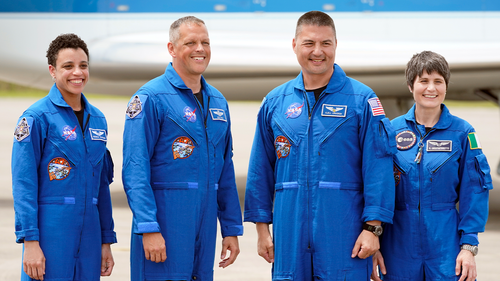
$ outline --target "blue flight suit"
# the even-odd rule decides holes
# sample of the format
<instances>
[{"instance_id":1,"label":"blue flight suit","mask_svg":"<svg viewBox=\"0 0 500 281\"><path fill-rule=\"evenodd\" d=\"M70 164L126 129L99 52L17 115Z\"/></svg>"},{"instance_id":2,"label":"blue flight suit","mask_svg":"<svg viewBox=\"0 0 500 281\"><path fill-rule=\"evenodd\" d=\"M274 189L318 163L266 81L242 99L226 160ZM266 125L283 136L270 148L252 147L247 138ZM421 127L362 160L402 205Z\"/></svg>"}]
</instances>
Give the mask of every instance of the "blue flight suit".
<instances>
[{"instance_id":1,"label":"blue flight suit","mask_svg":"<svg viewBox=\"0 0 500 281\"><path fill-rule=\"evenodd\" d=\"M201 78L204 107L200 105L190 89L186 86L170 63L164 74L150 81L138 90L129 103L125 122L123 154L123 183L133 215L131 258L131 280L213 280L213 270L218 217L220 221L222 236L240 236L243 232L241 211L236 187L232 155L232 141L228 106L226 100L218 90L208 84ZM165 239L167 258L164 263L157 263L146 260L142 242L142 233L160 232Z\"/></svg>"},{"instance_id":2,"label":"blue flight suit","mask_svg":"<svg viewBox=\"0 0 500 281\"><path fill-rule=\"evenodd\" d=\"M478 231L483 233L488 215L488 190L493 189L489 166L480 146L476 144L476 136L473 127L465 121L451 114L443 103L442 112L438 122L427 134L424 125L417 125L415 117L415 105L411 108L407 114L394 119L392 123L397 135L398 152L394 158L394 172L396 180L396 199L394 221L393 225L388 225L384 230L381 241L381 249L387 270L384 280L437 280L448 281L460 279L455 274L456 259L462 244L478 245Z\"/></svg>"},{"instance_id":3,"label":"blue flight suit","mask_svg":"<svg viewBox=\"0 0 500 281\"><path fill-rule=\"evenodd\" d=\"M314 279L323 280L368 280L372 266L372 259L351 258L351 252L360 233L364 221L377 220L388 223L392 222L394 203L394 181L392 173L392 156L395 152L394 132L375 93L368 87L353 79L349 78L339 66L335 65L333 74L327 86L314 105L314 99L305 90L301 73L297 78L278 87L267 95L258 113L257 126L251 154L245 198L245 221L273 223L275 260L273 270L273 280L292 280L305 281Z\"/></svg>"},{"instance_id":4,"label":"blue flight suit","mask_svg":"<svg viewBox=\"0 0 500 281\"><path fill-rule=\"evenodd\" d=\"M111 157L106 147L107 139L107 125L104 115L96 108L90 104L82 94L84 105L84 126L83 131L73 110L64 100L55 83L47 96L38 101L26 110L20 118L14 134L14 140L12 156L12 183L15 213L16 243L38 240L46 260L46 266L44 280L99 280L101 271L101 245L105 243L116 243L109 186L113 176L113 165ZM22 272L21 280L32 280L26 273Z\"/></svg>"}]
</instances>

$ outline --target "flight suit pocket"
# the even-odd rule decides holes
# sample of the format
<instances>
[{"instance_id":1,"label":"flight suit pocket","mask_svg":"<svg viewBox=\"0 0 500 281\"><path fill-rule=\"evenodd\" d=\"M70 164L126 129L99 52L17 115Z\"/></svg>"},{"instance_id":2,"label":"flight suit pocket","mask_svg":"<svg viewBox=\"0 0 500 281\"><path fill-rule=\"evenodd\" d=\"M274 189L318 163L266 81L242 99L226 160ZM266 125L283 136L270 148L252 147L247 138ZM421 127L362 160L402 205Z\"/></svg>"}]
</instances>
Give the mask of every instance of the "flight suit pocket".
<instances>
[{"instance_id":1,"label":"flight suit pocket","mask_svg":"<svg viewBox=\"0 0 500 281\"><path fill-rule=\"evenodd\" d=\"M493 188L491 175L490 174L490 168L485 155L483 154L478 154L473 160L468 162L469 164L469 174L472 182L477 180L478 184L473 185L478 187L475 189L475 193L480 193L487 190L491 190Z\"/></svg>"},{"instance_id":2,"label":"flight suit pocket","mask_svg":"<svg viewBox=\"0 0 500 281\"><path fill-rule=\"evenodd\" d=\"M298 177L298 169L299 139L291 128L286 123L276 118L275 119L273 131L274 131L274 145L276 157L275 172L277 176L276 182L285 182L296 181Z\"/></svg>"},{"instance_id":3,"label":"flight suit pocket","mask_svg":"<svg viewBox=\"0 0 500 281\"><path fill-rule=\"evenodd\" d=\"M408 180L408 176L411 166L398 152L393 159L394 164L393 168L393 172L395 181L395 206L396 210L407 210L409 209L406 198L406 189L405 185Z\"/></svg>"},{"instance_id":4,"label":"flight suit pocket","mask_svg":"<svg viewBox=\"0 0 500 281\"><path fill-rule=\"evenodd\" d=\"M397 152L396 143L396 138L395 131L392 126L388 118L382 118L379 123L374 123L372 129L376 131L375 138L375 154L377 158L387 157L385 156L393 155Z\"/></svg>"}]
</instances>

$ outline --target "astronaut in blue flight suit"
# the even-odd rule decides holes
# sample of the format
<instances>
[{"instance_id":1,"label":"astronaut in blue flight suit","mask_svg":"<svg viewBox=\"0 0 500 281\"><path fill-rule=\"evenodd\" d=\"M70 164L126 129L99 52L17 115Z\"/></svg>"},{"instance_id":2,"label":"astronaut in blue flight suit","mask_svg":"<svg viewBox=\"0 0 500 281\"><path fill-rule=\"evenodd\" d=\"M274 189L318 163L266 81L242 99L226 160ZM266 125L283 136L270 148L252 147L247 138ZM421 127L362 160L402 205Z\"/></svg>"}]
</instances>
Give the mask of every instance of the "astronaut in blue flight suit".
<instances>
[{"instance_id":1,"label":"astronaut in blue flight suit","mask_svg":"<svg viewBox=\"0 0 500 281\"><path fill-rule=\"evenodd\" d=\"M123 183L133 215L131 247L131 280L213 280L213 270L218 217L220 222L223 239L220 267L226 267L233 263L239 253L238 236L243 234L241 210L236 187L232 155L232 142L228 104L220 92L205 81L202 75L210 60L210 48L207 28L202 20L189 16L177 20L171 25L168 47L172 60L164 74L144 84L131 99L127 108L124 134L123 161ZM226 259L226 251L231 250L231 255Z\"/></svg>"},{"instance_id":2,"label":"astronaut in blue flight suit","mask_svg":"<svg viewBox=\"0 0 500 281\"><path fill-rule=\"evenodd\" d=\"M336 44L335 27L332 19L325 13L312 10L299 18L293 47L302 70L297 78L278 87L269 93L264 100L259 111L255 136L251 154L245 198L245 221L256 222L258 237L258 253L269 262L273 262L273 280L369 280L372 263L370 256L379 248L378 236L382 229L381 222L391 223L393 214L394 182L392 171L392 156L395 151L394 132L379 100L371 89L357 81L346 76L342 69L334 63ZM269 231L269 223L273 223L273 238Z\"/></svg>"},{"instance_id":3,"label":"astronaut in blue flight suit","mask_svg":"<svg viewBox=\"0 0 500 281\"><path fill-rule=\"evenodd\" d=\"M112 208L109 188L113 175L113 165L111 157L106 147L107 137L107 125L104 115L87 101L82 92L89 78L88 63L88 50L84 41L74 34L64 34L59 36L51 43L47 52L50 73L55 82L48 95L29 107L20 117L14 133L12 160L12 180L15 214L16 242L24 243L23 268L21 280L99 280L101 275L106 276L110 275L114 265L110 244L116 242L116 235L113 229Z\"/></svg>"},{"instance_id":4,"label":"astronaut in blue flight suit","mask_svg":"<svg viewBox=\"0 0 500 281\"><path fill-rule=\"evenodd\" d=\"M409 281L432 280L454 281L475 280L477 274L474 257L478 249L478 232L484 232L488 214L488 195L492 185L489 166L474 128L467 122L451 114L443 103L450 77L450 70L444 57L433 52L425 51L414 55L407 65L406 73L407 83L416 103L407 113L393 120L392 124L395 129L398 152L394 158L394 173L396 181L396 194L394 224L386 227L381 240L381 251L374 256L374 271L371 277L375 280L382 280L377 275L375 266L379 265L384 280L402 280Z\"/></svg>"}]
</instances>

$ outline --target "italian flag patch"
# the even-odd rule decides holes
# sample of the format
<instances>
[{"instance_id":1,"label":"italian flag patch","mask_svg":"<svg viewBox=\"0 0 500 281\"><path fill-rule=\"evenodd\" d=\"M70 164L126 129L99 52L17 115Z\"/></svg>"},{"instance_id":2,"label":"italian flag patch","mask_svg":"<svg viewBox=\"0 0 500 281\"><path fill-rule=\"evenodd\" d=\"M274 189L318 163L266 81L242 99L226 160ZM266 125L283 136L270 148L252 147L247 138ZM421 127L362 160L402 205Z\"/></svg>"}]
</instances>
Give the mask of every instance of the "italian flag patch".
<instances>
[{"instance_id":1,"label":"italian flag patch","mask_svg":"<svg viewBox=\"0 0 500 281\"><path fill-rule=\"evenodd\" d=\"M476 133L469 133L468 136L469 141L470 145L470 149L472 150L477 149L482 149L480 141Z\"/></svg>"}]
</instances>

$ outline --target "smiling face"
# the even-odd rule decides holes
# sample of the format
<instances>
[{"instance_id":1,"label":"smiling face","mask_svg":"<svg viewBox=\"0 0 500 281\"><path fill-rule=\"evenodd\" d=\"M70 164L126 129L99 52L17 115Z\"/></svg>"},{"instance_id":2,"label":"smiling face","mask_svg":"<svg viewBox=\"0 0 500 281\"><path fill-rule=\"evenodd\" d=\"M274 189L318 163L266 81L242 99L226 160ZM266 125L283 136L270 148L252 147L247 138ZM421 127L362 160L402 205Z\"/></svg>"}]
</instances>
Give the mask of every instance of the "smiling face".
<instances>
[{"instance_id":1,"label":"smiling face","mask_svg":"<svg viewBox=\"0 0 500 281\"><path fill-rule=\"evenodd\" d=\"M204 72L208 65L211 57L210 42L206 26L202 24L192 23L184 23L179 27L180 37L176 42L168 42L168 48L172 58L173 67L182 78L186 77L197 78Z\"/></svg>"},{"instance_id":2,"label":"smiling face","mask_svg":"<svg viewBox=\"0 0 500 281\"><path fill-rule=\"evenodd\" d=\"M308 77L326 77L329 79L333 73L337 43L333 29L329 26L306 25L302 25L300 31L292 43L295 54L300 65L305 79Z\"/></svg>"},{"instance_id":3,"label":"smiling face","mask_svg":"<svg viewBox=\"0 0 500 281\"><path fill-rule=\"evenodd\" d=\"M49 71L51 75L55 80L56 85L65 100L72 99L77 95L79 96L82 92L89 78L88 62L88 58L85 52L80 48L77 49L69 48L60 49L57 55L56 66L49 65Z\"/></svg>"},{"instance_id":4,"label":"smiling face","mask_svg":"<svg viewBox=\"0 0 500 281\"><path fill-rule=\"evenodd\" d=\"M417 108L422 109L439 109L445 98L447 86L444 77L436 71L434 71L430 74L424 71L421 76L416 76L413 86L413 90L409 87L410 91L412 91L414 99L416 103Z\"/></svg>"}]
</instances>

